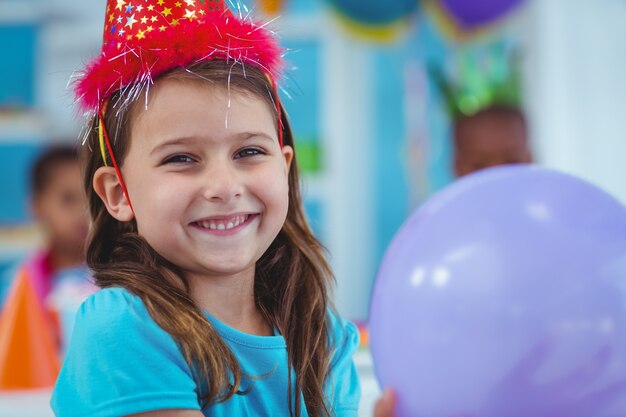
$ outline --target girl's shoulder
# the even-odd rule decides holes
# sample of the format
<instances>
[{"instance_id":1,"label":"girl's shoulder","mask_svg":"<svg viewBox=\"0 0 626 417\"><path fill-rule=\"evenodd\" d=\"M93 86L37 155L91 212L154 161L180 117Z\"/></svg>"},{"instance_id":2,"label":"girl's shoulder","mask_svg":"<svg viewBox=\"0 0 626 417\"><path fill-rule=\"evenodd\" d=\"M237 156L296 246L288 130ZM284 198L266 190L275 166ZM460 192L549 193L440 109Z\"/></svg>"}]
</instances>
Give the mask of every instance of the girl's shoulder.
<instances>
[{"instance_id":1,"label":"girl's shoulder","mask_svg":"<svg viewBox=\"0 0 626 417\"><path fill-rule=\"evenodd\" d=\"M140 298L125 288L117 287L102 288L88 297L82 304L81 309L89 310L118 311L120 307L136 306L145 308Z\"/></svg>"},{"instance_id":2,"label":"girl's shoulder","mask_svg":"<svg viewBox=\"0 0 626 417\"><path fill-rule=\"evenodd\" d=\"M327 312L329 329L328 329L331 345L335 345L341 344L355 347L359 345L359 332L355 324L350 321L345 319L338 315L339 314L330 308Z\"/></svg>"},{"instance_id":3,"label":"girl's shoulder","mask_svg":"<svg viewBox=\"0 0 626 417\"><path fill-rule=\"evenodd\" d=\"M77 316L69 348L52 397L52 407L57 415L72 416L97 416L128 415L156 409L199 409L195 390L196 386L191 370L173 338L152 319L141 299L127 290L120 288L106 288L92 295L82 304Z\"/></svg>"},{"instance_id":4,"label":"girl's shoulder","mask_svg":"<svg viewBox=\"0 0 626 417\"><path fill-rule=\"evenodd\" d=\"M141 298L124 288L118 287L111 287L98 290L87 298L80 307L78 313L78 319L101 320L110 325L119 321L124 322L133 322L138 320L142 321L149 317L147 310Z\"/></svg>"},{"instance_id":5,"label":"girl's shoulder","mask_svg":"<svg viewBox=\"0 0 626 417\"><path fill-rule=\"evenodd\" d=\"M94 337L99 339L110 338L123 342L127 337L150 336L151 340L161 340L160 344L173 344L173 340L169 334L159 327L149 314L147 309L141 298L126 289L117 287L112 287L99 290L90 296L83 302L76 315L76 322L72 338L74 339L81 336L88 339Z\"/></svg>"},{"instance_id":6,"label":"girl's shoulder","mask_svg":"<svg viewBox=\"0 0 626 417\"><path fill-rule=\"evenodd\" d=\"M331 350L330 369L325 388L328 401L337 415L346 416L357 416L360 397L360 388L358 374L352 358L359 346L359 333L355 324L340 317L336 312L329 310L327 314L328 318L329 333Z\"/></svg>"}]
</instances>

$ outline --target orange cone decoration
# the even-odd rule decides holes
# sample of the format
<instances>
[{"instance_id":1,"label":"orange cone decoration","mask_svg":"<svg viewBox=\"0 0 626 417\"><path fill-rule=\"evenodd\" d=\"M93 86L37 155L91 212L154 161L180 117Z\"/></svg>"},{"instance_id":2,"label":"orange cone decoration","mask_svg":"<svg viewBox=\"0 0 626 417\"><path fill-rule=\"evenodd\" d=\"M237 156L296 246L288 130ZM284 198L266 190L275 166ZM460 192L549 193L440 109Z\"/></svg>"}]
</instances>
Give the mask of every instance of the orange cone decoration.
<instances>
[{"instance_id":1,"label":"orange cone decoration","mask_svg":"<svg viewBox=\"0 0 626 417\"><path fill-rule=\"evenodd\" d=\"M34 286L29 277L26 268L23 268L17 278L11 292L8 296L0 322L0 390L43 388L54 386L60 367L60 362L53 332L46 312L35 292Z\"/></svg>"}]
</instances>

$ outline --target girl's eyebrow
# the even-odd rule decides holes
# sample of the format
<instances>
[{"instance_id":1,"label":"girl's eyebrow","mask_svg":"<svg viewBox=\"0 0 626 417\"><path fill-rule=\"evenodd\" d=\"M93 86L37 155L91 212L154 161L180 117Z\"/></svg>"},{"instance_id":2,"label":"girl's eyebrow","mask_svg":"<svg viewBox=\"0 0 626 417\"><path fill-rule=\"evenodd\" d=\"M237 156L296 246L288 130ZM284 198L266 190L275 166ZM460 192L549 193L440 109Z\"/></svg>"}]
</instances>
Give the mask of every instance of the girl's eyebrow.
<instances>
[{"instance_id":1,"label":"girl's eyebrow","mask_svg":"<svg viewBox=\"0 0 626 417\"><path fill-rule=\"evenodd\" d=\"M184 145L194 141L194 137L180 137L182 138L177 138L169 140L166 141L159 144L152 149L149 155L152 155L165 148L176 145Z\"/></svg>"},{"instance_id":2,"label":"girl's eyebrow","mask_svg":"<svg viewBox=\"0 0 626 417\"><path fill-rule=\"evenodd\" d=\"M234 135L233 134L233 139L242 140L247 140L251 139L256 138L266 139L270 141L274 141L278 139L277 138L272 136L269 134L264 132L258 131L256 132L244 132Z\"/></svg>"},{"instance_id":3,"label":"girl's eyebrow","mask_svg":"<svg viewBox=\"0 0 626 417\"><path fill-rule=\"evenodd\" d=\"M192 143L200 142L205 140L205 138L194 136L190 136L188 137L183 137L167 140L159 144L152 149L149 155L152 155L165 148L176 145L188 145ZM241 132L228 137L231 140L245 141L253 138L267 140L273 142L278 139L264 132L258 131L256 132Z\"/></svg>"}]
</instances>

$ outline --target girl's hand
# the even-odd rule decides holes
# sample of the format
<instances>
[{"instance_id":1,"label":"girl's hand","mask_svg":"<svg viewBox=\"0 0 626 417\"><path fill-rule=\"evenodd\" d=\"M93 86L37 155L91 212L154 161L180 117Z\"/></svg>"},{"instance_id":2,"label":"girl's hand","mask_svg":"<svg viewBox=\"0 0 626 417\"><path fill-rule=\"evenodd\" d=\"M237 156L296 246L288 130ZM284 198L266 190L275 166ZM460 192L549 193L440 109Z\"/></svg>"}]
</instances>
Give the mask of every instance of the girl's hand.
<instances>
[{"instance_id":1,"label":"girl's hand","mask_svg":"<svg viewBox=\"0 0 626 417\"><path fill-rule=\"evenodd\" d=\"M395 417L394 409L395 411L395 396L393 391L389 388L384 391L382 396L377 400L374 410L374 417Z\"/></svg>"}]
</instances>

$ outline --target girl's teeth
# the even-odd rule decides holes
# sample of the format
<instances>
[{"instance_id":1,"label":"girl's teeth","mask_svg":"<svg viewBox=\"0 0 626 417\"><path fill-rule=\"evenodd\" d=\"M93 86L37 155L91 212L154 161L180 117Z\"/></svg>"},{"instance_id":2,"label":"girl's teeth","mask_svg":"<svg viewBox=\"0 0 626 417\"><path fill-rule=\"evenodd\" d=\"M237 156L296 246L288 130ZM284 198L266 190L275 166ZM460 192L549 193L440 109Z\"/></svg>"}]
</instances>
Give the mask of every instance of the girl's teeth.
<instances>
[{"instance_id":1,"label":"girl's teeth","mask_svg":"<svg viewBox=\"0 0 626 417\"><path fill-rule=\"evenodd\" d=\"M226 223L222 222L204 221L199 223L202 227L207 229L214 230L228 230L238 226L247 220L247 216L238 216L229 221Z\"/></svg>"}]
</instances>

